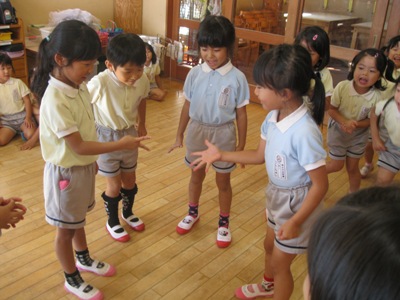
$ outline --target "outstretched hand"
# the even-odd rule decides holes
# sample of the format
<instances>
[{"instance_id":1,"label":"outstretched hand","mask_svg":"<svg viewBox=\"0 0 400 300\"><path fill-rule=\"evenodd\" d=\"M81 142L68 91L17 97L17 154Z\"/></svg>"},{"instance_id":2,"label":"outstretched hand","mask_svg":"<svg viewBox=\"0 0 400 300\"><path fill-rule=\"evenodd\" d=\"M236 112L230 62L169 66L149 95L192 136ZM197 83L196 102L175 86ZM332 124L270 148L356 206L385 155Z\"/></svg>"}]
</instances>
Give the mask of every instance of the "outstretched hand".
<instances>
[{"instance_id":1,"label":"outstretched hand","mask_svg":"<svg viewBox=\"0 0 400 300\"><path fill-rule=\"evenodd\" d=\"M142 148L148 151L150 150L148 147L141 143L142 141L147 140L152 138L149 136L134 137L129 135L126 136L122 137L120 140L120 142L124 144L124 148L126 149L133 150L138 148Z\"/></svg>"},{"instance_id":2,"label":"outstretched hand","mask_svg":"<svg viewBox=\"0 0 400 300\"><path fill-rule=\"evenodd\" d=\"M167 153L170 153L177 148L182 148L183 146L183 139L181 138L177 138L175 142L170 148Z\"/></svg>"},{"instance_id":3,"label":"outstretched hand","mask_svg":"<svg viewBox=\"0 0 400 300\"><path fill-rule=\"evenodd\" d=\"M212 164L212 163L216 161L221 160L222 155L220 151L216 146L212 144L207 140L205 140L205 143L208 148L207 150L197 152L193 152L192 155L198 156L200 157L196 159L189 165L194 168L194 172L195 171L201 168L205 165L205 171L207 172Z\"/></svg>"},{"instance_id":4,"label":"outstretched hand","mask_svg":"<svg viewBox=\"0 0 400 300\"><path fill-rule=\"evenodd\" d=\"M23 201L19 198L15 197L9 199L5 199L2 197L0 197L0 228L2 228L7 229L11 227L9 226L16 227L16 223L17 223L21 220L23 220L23 216L26 212L27 210L25 206L20 203L19 202Z\"/></svg>"}]
</instances>

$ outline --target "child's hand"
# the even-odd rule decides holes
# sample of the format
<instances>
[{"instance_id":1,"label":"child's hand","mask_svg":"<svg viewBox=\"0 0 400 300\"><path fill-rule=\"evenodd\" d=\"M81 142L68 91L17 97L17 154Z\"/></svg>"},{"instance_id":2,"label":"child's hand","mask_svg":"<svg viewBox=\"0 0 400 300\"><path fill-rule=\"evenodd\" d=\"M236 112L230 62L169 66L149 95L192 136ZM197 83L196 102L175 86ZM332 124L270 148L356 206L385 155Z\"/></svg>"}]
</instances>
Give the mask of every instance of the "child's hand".
<instances>
[{"instance_id":1,"label":"child's hand","mask_svg":"<svg viewBox=\"0 0 400 300\"><path fill-rule=\"evenodd\" d=\"M358 122L354 120L348 120L341 124L340 125L341 129L345 132L349 134L352 134L355 129L357 128L358 124Z\"/></svg>"},{"instance_id":2,"label":"child's hand","mask_svg":"<svg viewBox=\"0 0 400 300\"><path fill-rule=\"evenodd\" d=\"M302 227L298 225L294 222L289 219L288 221L284 223L278 231L277 234L277 238L280 240L286 240L295 238L299 236L300 232L300 227Z\"/></svg>"},{"instance_id":3,"label":"child's hand","mask_svg":"<svg viewBox=\"0 0 400 300\"><path fill-rule=\"evenodd\" d=\"M26 127L27 128L32 128L36 125L35 124L31 118L25 118L24 120L24 124Z\"/></svg>"},{"instance_id":4,"label":"child's hand","mask_svg":"<svg viewBox=\"0 0 400 300\"><path fill-rule=\"evenodd\" d=\"M150 150L149 148L141 143L141 141L147 140L151 138L152 137L147 136L135 137L128 135L123 137L119 140L119 142L124 145L123 146L124 149L134 150L138 148L142 148L148 151Z\"/></svg>"},{"instance_id":5,"label":"child's hand","mask_svg":"<svg viewBox=\"0 0 400 300\"><path fill-rule=\"evenodd\" d=\"M383 139L379 138L377 139L373 139L372 141L373 149L376 151L385 151L387 150L385 146L385 143L381 140Z\"/></svg>"},{"instance_id":6,"label":"child's hand","mask_svg":"<svg viewBox=\"0 0 400 300\"><path fill-rule=\"evenodd\" d=\"M137 129L138 135L139 137L146 136L147 134L147 130L145 126L145 125L139 123Z\"/></svg>"},{"instance_id":7,"label":"child's hand","mask_svg":"<svg viewBox=\"0 0 400 300\"><path fill-rule=\"evenodd\" d=\"M182 148L183 146L183 139L181 138L177 138L174 144L174 145L171 146L167 153L169 153L176 149L177 148Z\"/></svg>"},{"instance_id":8,"label":"child's hand","mask_svg":"<svg viewBox=\"0 0 400 300\"><path fill-rule=\"evenodd\" d=\"M15 227L18 222L23 219L23 216L26 212L26 207L19 203L16 203L22 201L20 198L16 198L4 199L0 196L0 228L8 229L10 226Z\"/></svg>"},{"instance_id":9,"label":"child's hand","mask_svg":"<svg viewBox=\"0 0 400 300\"><path fill-rule=\"evenodd\" d=\"M197 152L193 152L192 155L200 156L200 157L193 161L189 166L194 167L194 171L198 170L199 169L205 165L206 167L206 173L212 164L212 163L216 161L221 160L222 155L219 149L208 141L206 139L205 143L208 148L208 149L203 151Z\"/></svg>"}]
</instances>

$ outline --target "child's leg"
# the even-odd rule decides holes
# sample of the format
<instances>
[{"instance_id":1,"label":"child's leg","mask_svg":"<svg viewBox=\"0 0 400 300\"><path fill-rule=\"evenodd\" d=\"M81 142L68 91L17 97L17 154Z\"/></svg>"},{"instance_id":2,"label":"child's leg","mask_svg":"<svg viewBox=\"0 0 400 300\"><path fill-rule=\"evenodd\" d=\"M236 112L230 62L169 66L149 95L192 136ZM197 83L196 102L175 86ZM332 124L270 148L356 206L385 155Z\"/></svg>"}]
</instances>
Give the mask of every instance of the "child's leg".
<instances>
[{"instance_id":1,"label":"child's leg","mask_svg":"<svg viewBox=\"0 0 400 300\"><path fill-rule=\"evenodd\" d=\"M326 164L326 169L328 174L331 173L337 172L341 170L343 168L344 164L344 160L338 160L330 159Z\"/></svg>"},{"instance_id":2,"label":"child's leg","mask_svg":"<svg viewBox=\"0 0 400 300\"><path fill-rule=\"evenodd\" d=\"M296 254L289 254L282 251L276 247L274 247L271 258L271 267L273 272L274 284L274 300L289 300L291 295L293 291L294 283L293 278L290 267L292 262L296 256Z\"/></svg>"},{"instance_id":3,"label":"child's leg","mask_svg":"<svg viewBox=\"0 0 400 300\"><path fill-rule=\"evenodd\" d=\"M135 195L137 194L138 190L136 182L136 172L121 172L122 186L120 192L122 199L123 208L122 211L122 217L133 230L138 231L143 231L145 228L145 226L141 219L134 215L133 211L133 207L135 199Z\"/></svg>"},{"instance_id":4,"label":"child's leg","mask_svg":"<svg viewBox=\"0 0 400 300\"><path fill-rule=\"evenodd\" d=\"M32 149L36 145L39 140L39 127L36 127L34 134L19 148L22 150L28 150ZM38 125L39 125L40 119L40 111L38 105L33 105L32 108L34 117ZM24 131L24 136L26 137L25 133Z\"/></svg>"},{"instance_id":5,"label":"child's leg","mask_svg":"<svg viewBox=\"0 0 400 300\"><path fill-rule=\"evenodd\" d=\"M391 184L396 174L380 166L379 166L377 174L377 178L376 183L378 186L387 186Z\"/></svg>"},{"instance_id":6,"label":"child's leg","mask_svg":"<svg viewBox=\"0 0 400 300\"><path fill-rule=\"evenodd\" d=\"M232 190L230 181L231 173L220 173L216 172L216 181L219 192L219 198L220 212L218 228L217 239L217 247L224 248L229 246L231 242L231 235L229 227L229 220L232 198Z\"/></svg>"},{"instance_id":7,"label":"child's leg","mask_svg":"<svg viewBox=\"0 0 400 300\"><path fill-rule=\"evenodd\" d=\"M360 169L361 177L364 178L372 171L374 167L372 163L374 154L374 152L371 141L368 141L365 151L365 156L364 154L365 161L365 165Z\"/></svg>"},{"instance_id":8,"label":"child's leg","mask_svg":"<svg viewBox=\"0 0 400 300\"><path fill-rule=\"evenodd\" d=\"M361 175L359 169L359 158L347 157L346 158L346 167L349 179L349 193L352 193L358 191L360 187L361 179Z\"/></svg>"},{"instance_id":9,"label":"child's leg","mask_svg":"<svg viewBox=\"0 0 400 300\"><path fill-rule=\"evenodd\" d=\"M202 184L204 180L205 176L205 170L203 167L202 169L195 171L192 170L191 176L189 184L189 211L187 216L177 225L176 230L179 234L184 234L190 231L193 225L197 222L199 218L198 209L199 201L202 190Z\"/></svg>"},{"instance_id":10,"label":"child's leg","mask_svg":"<svg viewBox=\"0 0 400 300\"><path fill-rule=\"evenodd\" d=\"M0 127L0 146L3 146L8 144L16 134L16 132L11 129L7 127Z\"/></svg>"},{"instance_id":11,"label":"child's leg","mask_svg":"<svg viewBox=\"0 0 400 300\"><path fill-rule=\"evenodd\" d=\"M108 220L106 226L107 230L112 237L113 238L118 241L123 242L130 240L130 236L128 234L121 225L119 219L118 215L118 211L119 202L122 198L120 194L121 184L121 175L117 175L113 177L107 177L107 184L106 191L102 195L104 202L106 211L108 216Z\"/></svg>"}]
</instances>

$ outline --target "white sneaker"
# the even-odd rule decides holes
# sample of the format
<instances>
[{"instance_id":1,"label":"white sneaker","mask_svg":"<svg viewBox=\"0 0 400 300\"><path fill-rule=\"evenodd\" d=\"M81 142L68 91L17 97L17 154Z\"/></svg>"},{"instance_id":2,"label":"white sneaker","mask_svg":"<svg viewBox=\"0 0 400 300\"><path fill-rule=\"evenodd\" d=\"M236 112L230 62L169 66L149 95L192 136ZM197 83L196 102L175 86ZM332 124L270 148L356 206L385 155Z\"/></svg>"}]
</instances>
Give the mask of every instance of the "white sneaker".
<instances>
[{"instance_id":1,"label":"white sneaker","mask_svg":"<svg viewBox=\"0 0 400 300\"><path fill-rule=\"evenodd\" d=\"M360 169L360 173L362 178L366 178L369 173L373 171L374 167L374 166L372 163L368 165L366 164Z\"/></svg>"},{"instance_id":2,"label":"white sneaker","mask_svg":"<svg viewBox=\"0 0 400 300\"><path fill-rule=\"evenodd\" d=\"M217 236L217 240L216 242L218 247L220 248L224 248L228 247L231 243L232 238L231 235L230 229L225 227L219 227L218 230Z\"/></svg>"},{"instance_id":3,"label":"white sneaker","mask_svg":"<svg viewBox=\"0 0 400 300\"><path fill-rule=\"evenodd\" d=\"M64 287L66 291L73 294L79 298L79 299L90 300L101 300L103 299L103 295L101 291L85 282L82 282L79 288L74 287L65 282Z\"/></svg>"},{"instance_id":4,"label":"white sneaker","mask_svg":"<svg viewBox=\"0 0 400 300\"><path fill-rule=\"evenodd\" d=\"M177 233L182 234L180 235L188 233L192 228L195 223L199 220L199 214L196 218L190 215L188 215L177 225L176 229Z\"/></svg>"}]
</instances>

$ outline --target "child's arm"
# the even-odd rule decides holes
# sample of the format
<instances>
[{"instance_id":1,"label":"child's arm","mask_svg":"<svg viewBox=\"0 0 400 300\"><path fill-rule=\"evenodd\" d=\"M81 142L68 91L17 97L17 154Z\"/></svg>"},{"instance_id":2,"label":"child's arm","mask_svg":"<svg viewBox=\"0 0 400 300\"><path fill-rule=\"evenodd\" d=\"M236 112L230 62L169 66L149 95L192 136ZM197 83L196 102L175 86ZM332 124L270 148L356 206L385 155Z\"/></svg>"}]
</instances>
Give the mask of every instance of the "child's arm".
<instances>
[{"instance_id":1,"label":"child's arm","mask_svg":"<svg viewBox=\"0 0 400 300\"><path fill-rule=\"evenodd\" d=\"M236 118L238 133L238 143L236 149L237 151L241 151L245 148L247 133L247 115L246 106L242 106L244 107L237 108L236 111Z\"/></svg>"},{"instance_id":2,"label":"child's arm","mask_svg":"<svg viewBox=\"0 0 400 300\"><path fill-rule=\"evenodd\" d=\"M142 99L138 107L138 135L139 137L148 135L147 134L147 130L145 125L146 117L146 99Z\"/></svg>"},{"instance_id":3,"label":"child's arm","mask_svg":"<svg viewBox=\"0 0 400 300\"><path fill-rule=\"evenodd\" d=\"M187 99L185 102L182 108L181 112L180 119L177 131L176 140L173 146L169 149L168 154L172 151L177 148L181 148L183 147L183 143L184 133L186 129L188 123L190 119L189 115L190 103Z\"/></svg>"},{"instance_id":4,"label":"child's arm","mask_svg":"<svg viewBox=\"0 0 400 300\"><path fill-rule=\"evenodd\" d=\"M328 189L329 184L325 165L313 170L307 172L312 182L311 188L309 190L299 211L293 215L290 219L281 226L277 233L277 237L281 240L291 239L299 236L300 230L302 225L316 208L320 203L325 195Z\"/></svg>"},{"instance_id":5,"label":"child's arm","mask_svg":"<svg viewBox=\"0 0 400 300\"><path fill-rule=\"evenodd\" d=\"M32 128L34 125L34 123L32 119L33 113L32 104L29 95L25 95L25 96L21 98L23 99L25 108L26 116L24 121L24 125L28 128Z\"/></svg>"},{"instance_id":6,"label":"child's arm","mask_svg":"<svg viewBox=\"0 0 400 300\"><path fill-rule=\"evenodd\" d=\"M162 90L163 90L163 88L161 78L159 75L155 75L155 81L157 85L158 88Z\"/></svg>"},{"instance_id":7,"label":"child's arm","mask_svg":"<svg viewBox=\"0 0 400 300\"><path fill-rule=\"evenodd\" d=\"M115 151L125 149L133 150L139 147L149 150L146 146L142 145L140 142L151 138L147 136L137 137L133 137L128 135L121 138L120 140L112 142L106 142L86 141L82 140L82 138L79 132L75 132L65 137L64 138L73 151L80 155L96 155Z\"/></svg>"},{"instance_id":8,"label":"child's arm","mask_svg":"<svg viewBox=\"0 0 400 300\"><path fill-rule=\"evenodd\" d=\"M375 112L375 107L373 107L370 114L370 128L373 146L374 150L379 151L386 151L386 148L384 143L380 137L379 133L378 124L378 119Z\"/></svg>"},{"instance_id":9,"label":"child's arm","mask_svg":"<svg viewBox=\"0 0 400 300\"><path fill-rule=\"evenodd\" d=\"M192 154L200 157L193 161L191 164L195 171L199 169L205 165L206 173L213 162L218 161L232 162L244 164L263 164L265 159L264 154L266 143L266 141L261 138L257 149L227 152L228 151L222 151L212 144L206 139L205 143L209 149L200 152L196 152L192 153Z\"/></svg>"}]
</instances>

